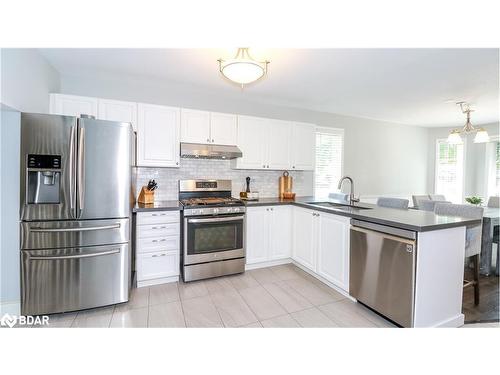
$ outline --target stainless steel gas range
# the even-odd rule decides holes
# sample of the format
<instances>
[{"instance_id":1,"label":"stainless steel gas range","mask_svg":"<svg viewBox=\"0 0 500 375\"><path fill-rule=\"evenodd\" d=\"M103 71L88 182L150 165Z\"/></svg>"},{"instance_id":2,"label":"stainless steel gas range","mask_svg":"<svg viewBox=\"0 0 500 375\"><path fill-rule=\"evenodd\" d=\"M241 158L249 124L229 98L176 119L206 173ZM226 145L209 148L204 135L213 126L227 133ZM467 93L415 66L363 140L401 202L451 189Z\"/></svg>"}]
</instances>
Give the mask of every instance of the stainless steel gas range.
<instances>
[{"instance_id":1,"label":"stainless steel gas range","mask_svg":"<svg viewBox=\"0 0 500 375\"><path fill-rule=\"evenodd\" d=\"M182 225L182 231L183 249L181 259L181 268L184 282L244 272L245 268L245 207L242 201L231 197L231 180L179 180L179 200L184 205Z\"/></svg>"}]
</instances>

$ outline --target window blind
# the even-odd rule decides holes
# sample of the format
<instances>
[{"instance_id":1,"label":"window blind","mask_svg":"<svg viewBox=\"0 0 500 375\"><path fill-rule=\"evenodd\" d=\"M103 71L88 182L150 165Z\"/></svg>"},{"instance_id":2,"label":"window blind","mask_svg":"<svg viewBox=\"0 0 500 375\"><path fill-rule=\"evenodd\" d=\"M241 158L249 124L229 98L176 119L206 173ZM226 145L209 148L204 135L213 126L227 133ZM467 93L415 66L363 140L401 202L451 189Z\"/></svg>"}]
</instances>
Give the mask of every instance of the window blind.
<instances>
[{"instance_id":1,"label":"window blind","mask_svg":"<svg viewBox=\"0 0 500 375\"><path fill-rule=\"evenodd\" d=\"M437 140L436 151L436 174L435 193L444 195L446 199L455 203L462 203L463 199L463 182L464 160L464 146L450 144L445 140Z\"/></svg>"},{"instance_id":2,"label":"window blind","mask_svg":"<svg viewBox=\"0 0 500 375\"><path fill-rule=\"evenodd\" d=\"M321 197L326 197L331 192L335 192L337 189L337 185L342 173L343 135L343 131L331 129L318 129L316 133L316 148L315 153L316 157L315 164L315 195Z\"/></svg>"}]
</instances>

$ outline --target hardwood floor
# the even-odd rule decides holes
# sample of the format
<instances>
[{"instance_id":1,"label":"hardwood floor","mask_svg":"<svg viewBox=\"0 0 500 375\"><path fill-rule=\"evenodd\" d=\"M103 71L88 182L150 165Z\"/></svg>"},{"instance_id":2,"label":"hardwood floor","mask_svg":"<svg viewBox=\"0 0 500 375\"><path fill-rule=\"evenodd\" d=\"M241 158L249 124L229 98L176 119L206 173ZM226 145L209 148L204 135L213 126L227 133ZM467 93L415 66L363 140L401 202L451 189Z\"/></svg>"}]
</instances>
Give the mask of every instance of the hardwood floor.
<instances>
[{"instance_id":1,"label":"hardwood floor","mask_svg":"<svg viewBox=\"0 0 500 375\"><path fill-rule=\"evenodd\" d=\"M474 304L474 287L469 287L464 289L463 298L463 312L465 315L465 323L476 322L499 322L499 305L500 301L499 296L499 277L494 275L489 276L480 276L480 303L476 307ZM471 278L472 276L467 273L465 278Z\"/></svg>"}]
</instances>

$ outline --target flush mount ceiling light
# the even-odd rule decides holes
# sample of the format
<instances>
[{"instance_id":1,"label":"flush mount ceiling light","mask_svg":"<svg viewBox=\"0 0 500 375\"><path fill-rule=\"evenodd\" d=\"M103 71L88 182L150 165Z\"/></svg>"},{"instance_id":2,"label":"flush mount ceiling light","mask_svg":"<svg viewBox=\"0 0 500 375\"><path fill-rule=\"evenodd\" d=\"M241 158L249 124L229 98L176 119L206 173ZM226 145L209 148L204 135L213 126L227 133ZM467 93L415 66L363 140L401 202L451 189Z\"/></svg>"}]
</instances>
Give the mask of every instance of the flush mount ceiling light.
<instances>
[{"instance_id":1,"label":"flush mount ceiling light","mask_svg":"<svg viewBox=\"0 0 500 375\"><path fill-rule=\"evenodd\" d=\"M447 139L448 143L453 144L462 144L463 142L461 136L462 132L465 135L475 133L474 143L484 143L489 142L489 136L487 132L484 128L476 128L471 124L470 119L470 114L474 110L470 109L470 105L465 102L457 102L456 104L460 106L462 113L466 114L466 123L462 129L455 129L451 131Z\"/></svg>"},{"instance_id":2,"label":"flush mount ceiling light","mask_svg":"<svg viewBox=\"0 0 500 375\"><path fill-rule=\"evenodd\" d=\"M238 48L236 55L233 59L227 60L219 59L219 69L222 75L228 79L238 84L243 88L246 84L254 82L264 77L267 73L267 68L269 61L258 62L251 57L248 51L248 48Z\"/></svg>"}]
</instances>

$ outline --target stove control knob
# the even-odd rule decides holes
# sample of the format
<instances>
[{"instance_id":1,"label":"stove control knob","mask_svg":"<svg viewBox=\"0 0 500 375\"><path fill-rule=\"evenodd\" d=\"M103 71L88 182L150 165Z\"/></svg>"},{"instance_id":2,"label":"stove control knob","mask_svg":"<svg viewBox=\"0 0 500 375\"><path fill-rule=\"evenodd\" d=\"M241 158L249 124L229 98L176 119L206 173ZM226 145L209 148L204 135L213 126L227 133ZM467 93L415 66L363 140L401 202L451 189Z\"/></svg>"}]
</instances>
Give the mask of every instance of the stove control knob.
<instances>
[{"instance_id":1,"label":"stove control knob","mask_svg":"<svg viewBox=\"0 0 500 375\"><path fill-rule=\"evenodd\" d=\"M214 208L213 211L214 214L218 214L219 213L219 209L218 208Z\"/></svg>"},{"instance_id":2,"label":"stove control knob","mask_svg":"<svg viewBox=\"0 0 500 375\"><path fill-rule=\"evenodd\" d=\"M240 211L239 207L234 207L233 210L235 212L239 212Z\"/></svg>"},{"instance_id":3,"label":"stove control knob","mask_svg":"<svg viewBox=\"0 0 500 375\"><path fill-rule=\"evenodd\" d=\"M227 207L226 212L229 213L233 212L233 208L231 207Z\"/></svg>"}]
</instances>

